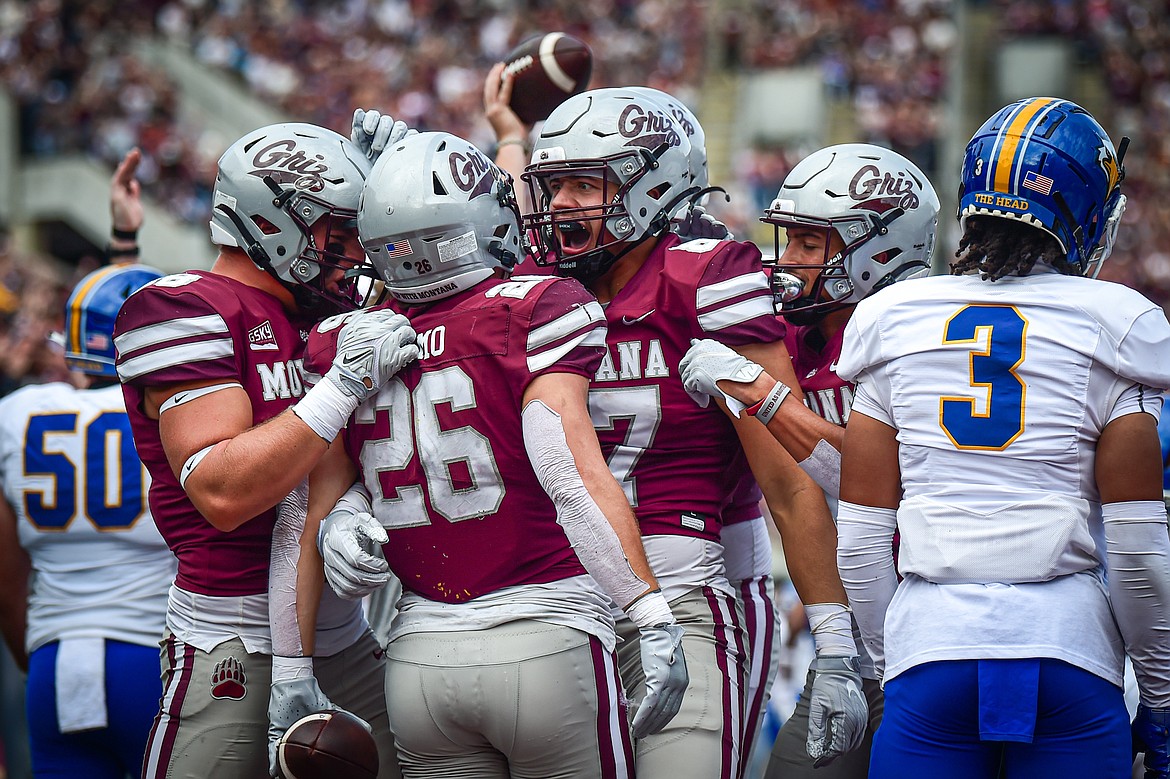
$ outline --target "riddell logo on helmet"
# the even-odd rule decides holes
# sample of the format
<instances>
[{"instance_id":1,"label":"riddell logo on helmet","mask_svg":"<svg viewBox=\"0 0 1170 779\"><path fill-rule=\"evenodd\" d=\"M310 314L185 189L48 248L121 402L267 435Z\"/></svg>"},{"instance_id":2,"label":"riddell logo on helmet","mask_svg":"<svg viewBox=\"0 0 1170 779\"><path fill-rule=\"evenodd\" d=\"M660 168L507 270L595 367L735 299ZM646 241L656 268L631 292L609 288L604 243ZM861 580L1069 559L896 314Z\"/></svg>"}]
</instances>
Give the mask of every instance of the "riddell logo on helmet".
<instances>
[{"instance_id":1,"label":"riddell logo on helmet","mask_svg":"<svg viewBox=\"0 0 1170 779\"><path fill-rule=\"evenodd\" d=\"M647 111L637 104L633 103L624 109L618 120L618 131L623 137L631 139L627 146L639 146L654 150L664 143L672 147L680 145L681 141L674 123L667 114L656 111Z\"/></svg>"},{"instance_id":2,"label":"riddell logo on helmet","mask_svg":"<svg viewBox=\"0 0 1170 779\"><path fill-rule=\"evenodd\" d=\"M494 176L490 175L490 164L487 159L474 151L466 155L456 152L449 155L449 165L453 180L462 191L470 193L470 199L491 192Z\"/></svg>"},{"instance_id":3,"label":"riddell logo on helmet","mask_svg":"<svg viewBox=\"0 0 1170 779\"><path fill-rule=\"evenodd\" d=\"M900 172L895 175L883 173L875 165L865 165L857 171L850 183L849 194L853 200L862 201L878 198L898 198L898 206L907 210L918 208L920 201L915 189L920 187L914 179L907 174Z\"/></svg>"},{"instance_id":4,"label":"riddell logo on helmet","mask_svg":"<svg viewBox=\"0 0 1170 779\"><path fill-rule=\"evenodd\" d=\"M251 175L259 177L270 176L280 184L289 184L300 191L321 192L325 187L324 175L330 170L321 155L308 156L302 151L298 150L295 141L287 139L272 143L260 149L251 160L256 169L251 171Z\"/></svg>"}]
</instances>

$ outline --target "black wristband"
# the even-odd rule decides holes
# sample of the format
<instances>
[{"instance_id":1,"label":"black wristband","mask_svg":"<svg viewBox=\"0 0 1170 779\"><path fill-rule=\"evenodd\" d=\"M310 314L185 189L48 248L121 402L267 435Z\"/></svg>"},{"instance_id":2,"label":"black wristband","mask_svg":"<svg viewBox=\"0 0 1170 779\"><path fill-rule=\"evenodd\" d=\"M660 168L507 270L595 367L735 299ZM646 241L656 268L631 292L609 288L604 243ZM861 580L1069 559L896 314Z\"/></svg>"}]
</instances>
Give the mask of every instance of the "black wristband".
<instances>
[{"instance_id":1,"label":"black wristband","mask_svg":"<svg viewBox=\"0 0 1170 779\"><path fill-rule=\"evenodd\" d=\"M137 241L138 230L123 230L115 227L111 229L112 237L119 240L130 241Z\"/></svg>"},{"instance_id":2,"label":"black wristband","mask_svg":"<svg viewBox=\"0 0 1170 779\"><path fill-rule=\"evenodd\" d=\"M115 248L107 246L105 250L105 255L107 259L112 259L124 257L138 257L140 253L139 248L135 246L131 248Z\"/></svg>"}]
</instances>

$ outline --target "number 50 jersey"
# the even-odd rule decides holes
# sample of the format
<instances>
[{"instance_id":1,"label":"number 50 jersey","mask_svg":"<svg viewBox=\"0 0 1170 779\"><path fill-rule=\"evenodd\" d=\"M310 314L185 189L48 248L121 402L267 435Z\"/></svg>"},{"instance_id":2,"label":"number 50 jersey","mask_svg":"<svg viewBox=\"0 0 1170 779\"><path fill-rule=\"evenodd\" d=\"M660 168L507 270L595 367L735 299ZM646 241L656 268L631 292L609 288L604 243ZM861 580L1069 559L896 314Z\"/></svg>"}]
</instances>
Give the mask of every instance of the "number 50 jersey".
<instances>
[{"instance_id":1,"label":"number 50 jersey","mask_svg":"<svg viewBox=\"0 0 1170 779\"><path fill-rule=\"evenodd\" d=\"M585 573L557 521L555 508L537 480L523 442L521 419L523 393L532 380L543 373L570 373L591 377L601 363L605 338L604 314L596 301L576 280L519 276L508 280L488 279L464 293L408 313L422 349L421 359L405 368L357 411L342 435L348 454L360 468L377 517L390 534L384 554L405 588L437 602L462 603L506 587L553 582ZM321 323L310 336L305 372L322 374L329 368L344 315Z\"/></svg>"},{"instance_id":2,"label":"number 50 jersey","mask_svg":"<svg viewBox=\"0 0 1170 779\"><path fill-rule=\"evenodd\" d=\"M49 642L74 637L101 637L147 646L156 645L163 632L168 591L177 565L158 531L147 507L148 478L135 450L120 386L81 391L62 382L20 389L0 401L0 485L17 518L19 544L28 551L35 575L29 602L27 647L30 652Z\"/></svg>"}]
</instances>

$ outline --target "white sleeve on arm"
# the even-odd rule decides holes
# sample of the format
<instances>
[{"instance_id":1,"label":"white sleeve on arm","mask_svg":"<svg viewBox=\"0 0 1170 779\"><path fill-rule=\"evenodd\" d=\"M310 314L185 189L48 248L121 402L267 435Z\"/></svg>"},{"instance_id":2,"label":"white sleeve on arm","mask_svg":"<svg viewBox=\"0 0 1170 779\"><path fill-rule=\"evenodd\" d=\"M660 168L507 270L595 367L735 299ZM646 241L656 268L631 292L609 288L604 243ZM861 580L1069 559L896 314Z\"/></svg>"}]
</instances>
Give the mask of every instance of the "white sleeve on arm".
<instances>
[{"instance_id":1,"label":"white sleeve on arm","mask_svg":"<svg viewBox=\"0 0 1170 779\"><path fill-rule=\"evenodd\" d=\"M269 614L272 638L272 654L279 657L300 657L303 653L297 611L297 570L300 554L300 543L306 520L308 501L308 485L306 479L278 505L277 518L273 531L270 559L269 590Z\"/></svg>"},{"instance_id":2,"label":"white sleeve on arm","mask_svg":"<svg viewBox=\"0 0 1170 779\"><path fill-rule=\"evenodd\" d=\"M1168 534L1166 508L1162 501L1129 501L1103 504L1102 511L1106 539L1109 593L1115 617L1124 640L1126 651L1133 663L1142 703L1152 708L1170 708L1170 538Z\"/></svg>"},{"instance_id":3,"label":"white sleeve on arm","mask_svg":"<svg viewBox=\"0 0 1170 779\"><path fill-rule=\"evenodd\" d=\"M557 519L582 564L619 606L629 605L649 588L650 584L637 576L626 557L616 532L584 484L568 445L560 415L537 399L526 404L522 413L523 439L529 459L541 485L556 507Z\"/></svg>"},{"instance_id":4,"label":"white sleeve on arm","mask_svg":"<svg viewBox=\"0 0 1170 779\"><path fill-rule=\"evenodd\" d=\"M838 546L837 558L840 576L849 598L849 603L862 634L863 641L880 675L884 674L884 623L886 611L898 585L892 546L892 541L897 519L896 510L867 506L841 501L837 518Z\"/></svg>"},{"instance_id":5,"label":"white sleeve on arm","mask_svg":"<svg viewBox=\"0 0 1170 779\"><path fill-rule=\"evenodd\" d=\"M1134 384L1123 391L1114 404L1106 423L1123 416L1134 413L1147 413L1159 421L1164 401L1163 391L1141 384Z\"/></svg>"}]
</instances>

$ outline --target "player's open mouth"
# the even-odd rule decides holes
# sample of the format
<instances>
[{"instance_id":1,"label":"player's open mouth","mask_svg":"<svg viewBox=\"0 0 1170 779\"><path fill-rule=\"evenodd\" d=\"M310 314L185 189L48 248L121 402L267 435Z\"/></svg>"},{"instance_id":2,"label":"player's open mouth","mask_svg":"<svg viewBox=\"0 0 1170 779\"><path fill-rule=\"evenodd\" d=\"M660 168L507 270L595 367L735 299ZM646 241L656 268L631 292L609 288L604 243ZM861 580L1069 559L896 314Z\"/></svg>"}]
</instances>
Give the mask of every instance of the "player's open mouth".
<instances>
[{"instance_id":1,"label":"player's open mouth","mask_svg":"<svg viewBox=\"0 0 1170 779\"><path fill-rule=\"evenodd\" d=\"M582 221L562 221L557 223L561 246L567 253L578 253L588 248L592 237L590 232Z\"/></svg>"}]
</instances>

